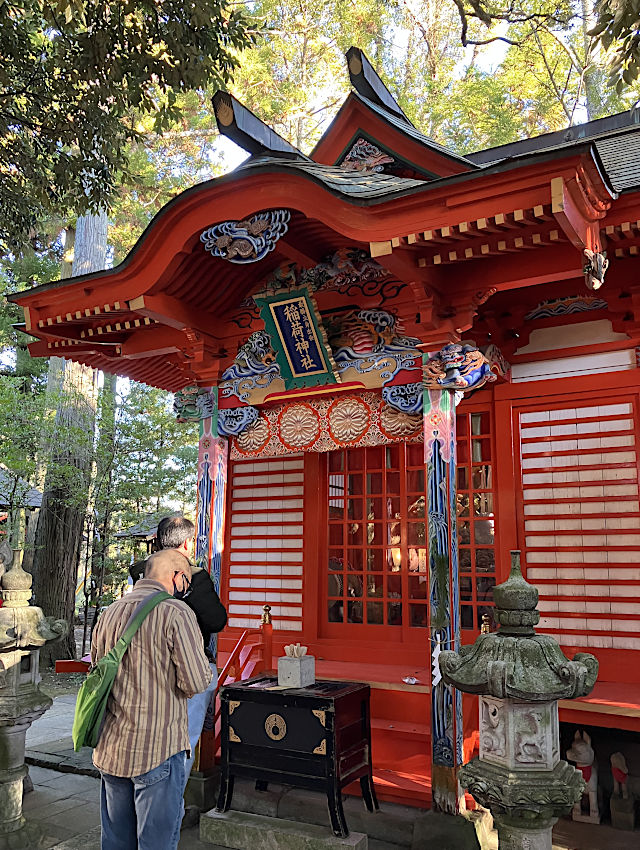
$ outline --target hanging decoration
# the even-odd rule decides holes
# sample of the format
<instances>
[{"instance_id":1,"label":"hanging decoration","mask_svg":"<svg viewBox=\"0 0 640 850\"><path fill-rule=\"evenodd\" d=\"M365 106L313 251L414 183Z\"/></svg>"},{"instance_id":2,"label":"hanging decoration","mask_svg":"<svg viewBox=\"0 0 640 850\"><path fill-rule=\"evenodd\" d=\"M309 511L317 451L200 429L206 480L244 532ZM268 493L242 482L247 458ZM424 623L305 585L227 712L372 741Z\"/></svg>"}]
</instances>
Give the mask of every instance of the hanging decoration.
<instances>
[{"instance_id":1,"label":"hanging decoration","mask_svg":"<svg viewBox=\"0 0 640 850\"><path fill-rule=\"evenodd\" d=\"M599 290L603 284L606 272L609 266L609 261L605 252L594 252L586 247L583 252L585 261L583 269L586 287L591 290Z\"/></svg>"},{"instance_id":2,"label":"hanging decoration","mask_svg":"<svg viewBox=\"0 0 640 850\"><path fill-rule=\"evenodd\" d=\"M286 234L291 216L290 211L283 209L277 209L259 213L240 221L227 221L214 225L203 232L200 237L205 249L215 257L220 257L230 262L240 264L257 262L274 250L279 239Z\"/></svg>"}]
</instances>

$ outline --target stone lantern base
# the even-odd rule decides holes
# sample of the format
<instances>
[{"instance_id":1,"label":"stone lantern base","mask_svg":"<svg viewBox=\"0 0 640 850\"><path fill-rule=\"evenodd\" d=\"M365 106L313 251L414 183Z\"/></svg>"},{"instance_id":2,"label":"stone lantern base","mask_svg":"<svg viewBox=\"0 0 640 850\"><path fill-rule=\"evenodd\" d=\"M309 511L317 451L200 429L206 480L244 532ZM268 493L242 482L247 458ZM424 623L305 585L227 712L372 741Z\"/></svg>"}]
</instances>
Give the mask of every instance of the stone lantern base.
<instances>
[{"instance_id":1,"label":"stone lantern base","mask_svg":"<svg viewBox=\"0 0 640 850\"><path fill-rule=\"evenodd\" d=\"M565 761L559 761L551 771L525 770L513 770L476 759L461 767L459 775L461 783L481 805L491 810L498 832L500 850L552 850L552 829L558 818L565 813L583 794L584 782L581 772Z\"/></svg>"}]
</instances>

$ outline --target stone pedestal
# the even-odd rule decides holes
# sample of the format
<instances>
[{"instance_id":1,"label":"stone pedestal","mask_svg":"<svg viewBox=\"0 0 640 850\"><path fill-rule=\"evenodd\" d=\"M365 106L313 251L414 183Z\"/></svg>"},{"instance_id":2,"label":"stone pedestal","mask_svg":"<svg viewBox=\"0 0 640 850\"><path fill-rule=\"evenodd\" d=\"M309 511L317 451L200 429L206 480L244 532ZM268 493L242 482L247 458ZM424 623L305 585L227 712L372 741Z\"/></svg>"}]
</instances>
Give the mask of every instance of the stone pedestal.
<instances>
[{"instance_id":1,"label":"stone pedestal","mask_svg":"<svg viewBox=\"0 0 640 850\"><path fill-rule=\"evenodd\" d=\"M498 821L496 824L498 832L500 850L552 850L552 824L545 828L517 827L512 825L502 824Z\"/></svg>"},{"instance_id":2,"label":"stone pedestal","mask_svg":"<svg viewBox=\"0 0 640 850\"><path fill-rule=\"evenodd\" d=\"M192 771L188 781L185 793L185 804L188 806L197 806L201 812L208 811L214 807L216 803L219 784L220 769L217 766L212 769L205 772Z\"/></svg>"},{"instance_id":3,"label":"stone pedestal","mask_svg":"<svg viewBox=\"0 0 640 850\"><path fill-rule=\"evenodd\" d=\"M235 811L220 813L213 811L202 815L200 822L200 841L238 850L276 850L332 850L332 848L349 848L349 850L368 850L368 838L364 834L352 832L345 838L335 837L327 828L275 818Z\"/></svg>"},{"instance_id":4,"label":"stone pedestal","mask_svg":"<svg viewBox=\"0 0 640 850\"><path fill-rule=\"evenodd\" d=\"M612 796L610 800L611 823L614 828L622 830L634 831L635 827L635 800L632 796L627 798Z\"/></svg>"}]
</instances>

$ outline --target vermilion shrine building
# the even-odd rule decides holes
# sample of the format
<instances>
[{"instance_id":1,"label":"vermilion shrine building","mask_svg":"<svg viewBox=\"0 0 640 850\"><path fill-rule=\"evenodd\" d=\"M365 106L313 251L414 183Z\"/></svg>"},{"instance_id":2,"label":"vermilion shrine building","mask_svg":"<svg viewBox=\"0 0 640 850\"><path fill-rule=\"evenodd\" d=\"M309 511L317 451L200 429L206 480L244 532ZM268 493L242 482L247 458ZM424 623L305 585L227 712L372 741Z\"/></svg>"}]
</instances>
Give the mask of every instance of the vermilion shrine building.
<instances>
[{"instance_id":1,"label":"vermilion shrine building","mask_svg":"<svg viewBox=\"0 0 640 850\"><path fill-rule=\"evenodd\" d=\"M156 216L124 263L114 269L42 286L13 297L23 307L34 356L58 355L174 392L179 416L201 420L198 514L198 556L213 568L230 621L218 644L221 655L230 652L244 628L257 625L264 603L272 606L275 656L291 641L309 645L320 677L362 681L372 684L373 756L379 795L421 805L432 796L442 808L455 808L455 770L477 719L432 673L439 649L473 641L491 604L491 588L507 577L510 549L522 549L527 578L540 589L541 631L552 633L570 656L583 649L600 658L600 679L591 697L560 705L560 720L624 730L640 729L640 509L638 489L640 390L637 356L640 336L640 130L626 114L463 157L438 145L411 125L358 49L346 54L353 90L309 158L298 152L224 92L213 99L220 130L253 154L238 170L181 193Z\"/></svg>"}]
</instances>

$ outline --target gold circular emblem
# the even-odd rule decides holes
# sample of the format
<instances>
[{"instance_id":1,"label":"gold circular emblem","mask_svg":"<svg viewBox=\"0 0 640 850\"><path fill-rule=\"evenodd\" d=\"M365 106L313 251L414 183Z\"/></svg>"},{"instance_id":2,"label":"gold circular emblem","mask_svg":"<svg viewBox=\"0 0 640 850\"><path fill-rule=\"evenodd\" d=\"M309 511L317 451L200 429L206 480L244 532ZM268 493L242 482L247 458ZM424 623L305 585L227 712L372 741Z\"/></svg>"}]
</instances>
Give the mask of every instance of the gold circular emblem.
<instances>
[{"instance_id":1,"label":"gold circular emblem","mask_svg":"<svg viewBox=\"0 0 640 850\"><path fill-rule=\"evenodd\" d=\"M283 739L285 737L287 730L285 719L280 715L275 713L268 716L265 722L265 729L266 733L270 739L278 741Z\"/></svg>"}]
</instances>

